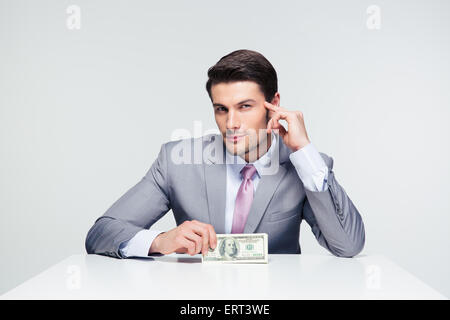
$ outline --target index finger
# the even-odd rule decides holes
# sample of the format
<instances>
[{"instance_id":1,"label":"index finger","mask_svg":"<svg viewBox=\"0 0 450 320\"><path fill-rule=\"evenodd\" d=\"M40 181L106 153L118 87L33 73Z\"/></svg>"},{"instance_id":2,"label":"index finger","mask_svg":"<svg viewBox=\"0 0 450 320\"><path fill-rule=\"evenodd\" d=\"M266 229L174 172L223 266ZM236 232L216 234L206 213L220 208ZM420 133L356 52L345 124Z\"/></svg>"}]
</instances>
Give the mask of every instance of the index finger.
<instances>
[{"instance_id":1,"label":"index finger","mask_svg":"<svg viewBox=\"0 0 450 320\"><path fill-rule=\"evenodd\" d=\"M266 101L264 101L264 106L270 110L273 111L277 111L277 106L274 105Z\"/></svg>"},{"instance_id":2,"label":"index finger","mask_svg":"<svg viewBox=\"0 0 450 320\"><path fill-rule=\"evenodd\" d=\"M264 101L264 106L268 109L273 112L281 112L279 111L287 112L288 110L286 108L276 105L270 103L266 101Z\"/></svg>"},{"instance_id":3,"label":"index finger","mask_svg":"<svg viewBox=\"0 0 450 320\"><path fill-rule=\"evenodd\" d=\"M217 238L216 233L213 226L211 225L210 224L208 229L210 233L210 240L211 248L214 249L216 248L217 244Z\"/></svg>"},{"instance_id":4,"label":"index finger","mask_svg":"<svg viewBox=\"0 0 450 320\"><path fill-rule=\"evenodd\" d=\"M209 233L208 228L206 228L203 224L197 223L197 222L193 220L192 223L193 221L192 227L191 225L192 230L201 236L202 243L202 247L201 252L203 255L208 251L208 244L210 240L209 239Z\"/></svg>"},{"instance_id":5,"label":"index finger","mask_svg":"<svg viewBox=\"0 0 450 320\"><path fill-rule=\"evenodd\" d=\"M206 227L209 233L209 244L212 249L216 249L215 248L217 245L217 238L216 233L213 226L209 224L204 223L195 220L193 222L198 224L204 227Z\"/></svg>"}]
</instances>

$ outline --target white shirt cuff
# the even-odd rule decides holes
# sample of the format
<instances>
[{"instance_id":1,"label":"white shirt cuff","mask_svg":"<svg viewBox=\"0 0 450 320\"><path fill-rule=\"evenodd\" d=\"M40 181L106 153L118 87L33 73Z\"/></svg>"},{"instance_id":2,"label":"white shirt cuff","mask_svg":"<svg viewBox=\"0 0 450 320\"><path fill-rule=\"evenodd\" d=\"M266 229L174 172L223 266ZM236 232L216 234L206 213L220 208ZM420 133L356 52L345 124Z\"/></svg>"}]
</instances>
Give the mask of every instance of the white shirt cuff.
<instances>
[{"instance_id":1,"label":"white shirt cuff","mask_svg":"<svg viewBox=\"0 0 450 320\"><path fill-rule=\"evenodd\" d=\"M135 234L135 236L129 240L121 244L119 249L122 255L126 257L148 257L148 253L150 248L153 241L162 231L144 229Z\"/></svg>"},{"instance_id":2,"label":"white shirt cuff","mask_svg":"<svg viewBox=\"0 0 450 320\"><path fill-rule=\"evenodd\" d=\"M291 153L289 157L305 187L306 188L311 191L326 191L328 188L327 182L328 176L328 167L320 154L312 143L309 144L298 150Z\"/></svg>"}]
</instances>

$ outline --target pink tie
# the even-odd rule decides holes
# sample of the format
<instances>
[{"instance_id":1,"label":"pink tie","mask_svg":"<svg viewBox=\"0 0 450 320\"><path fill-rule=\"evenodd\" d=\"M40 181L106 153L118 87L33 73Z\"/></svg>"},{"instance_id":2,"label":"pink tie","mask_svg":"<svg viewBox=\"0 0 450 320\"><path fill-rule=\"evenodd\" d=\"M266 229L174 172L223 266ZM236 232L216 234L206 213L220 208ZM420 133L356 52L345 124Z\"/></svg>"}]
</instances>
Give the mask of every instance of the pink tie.
<instances>
[{"instance_id":1,"label":"pink tie","mask_svg":"<svg viewBox=\"0 0 450 320\"><path fill-rule=\"evenodd\" d=\"M253 183L252 178L256 171L256 168L251 164L247 164L241 171L242 176L244 177L237 194L234 211L232 227L231 233L243 233L245 225L250 209L253 199Z\"/></svg>"}]
</instances>

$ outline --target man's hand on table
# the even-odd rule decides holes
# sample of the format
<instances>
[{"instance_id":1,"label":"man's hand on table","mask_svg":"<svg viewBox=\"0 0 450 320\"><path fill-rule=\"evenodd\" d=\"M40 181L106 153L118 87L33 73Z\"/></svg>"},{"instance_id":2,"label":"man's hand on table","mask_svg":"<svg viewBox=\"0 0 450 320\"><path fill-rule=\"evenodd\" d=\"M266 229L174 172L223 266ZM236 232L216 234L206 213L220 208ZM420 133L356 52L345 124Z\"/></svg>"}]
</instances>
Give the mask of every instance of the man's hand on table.
<instances>
[{"instance_id":1,"label":"man's hand on table","mask_svg":"<svg viewBox=\"0 0 450 320\"><path fill-rule=\"evenodd\" d=\"M193 220L191 221L185 221L177 227L166 232L159 234L152 243L148 254L155 253L170 254L174 252L179 253L187 253L192 256L201 252L204 256L207 253L210 246L213 250L217 244L217 239L215 231L212 225Z\"/></svg>"}]
</instances>

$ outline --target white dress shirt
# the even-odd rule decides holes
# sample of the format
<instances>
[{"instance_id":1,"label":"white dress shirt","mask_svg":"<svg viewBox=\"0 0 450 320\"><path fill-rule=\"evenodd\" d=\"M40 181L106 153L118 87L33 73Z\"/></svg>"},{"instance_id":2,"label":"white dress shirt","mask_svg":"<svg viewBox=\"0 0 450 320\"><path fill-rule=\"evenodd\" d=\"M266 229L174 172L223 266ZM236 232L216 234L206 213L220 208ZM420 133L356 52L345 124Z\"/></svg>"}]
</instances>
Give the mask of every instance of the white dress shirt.
<instances>
[{"instance_id":1,"label":"white dress shirt","mask_svg":"<svg viewBox=\"0 0 450 320\"><path fill-rule=\"evenodd\" d=\"M323 159L312 143L309 144L295 152L292 152L289 156L291 162L294 166L299 177L303 183L305 188L311 191L327 191L328 169ZM236 196L242 182L240 171L247 162L239 156L235 156L226 151L227 177L225 219L225 227L226 233L231 233L235 202ZM147 257L149 249L154 239L163 231L145 229L140 231L132 238L128 241L122 243L119 249L122 255L126 257ZM270 149L261 157L252 163L258 172L252 177L255 193L259 182L261 178L262 167L267 165L270 161L271 156L276 147L277 140L282 138L273 134Z\"/></svg>"}]
</instances>

